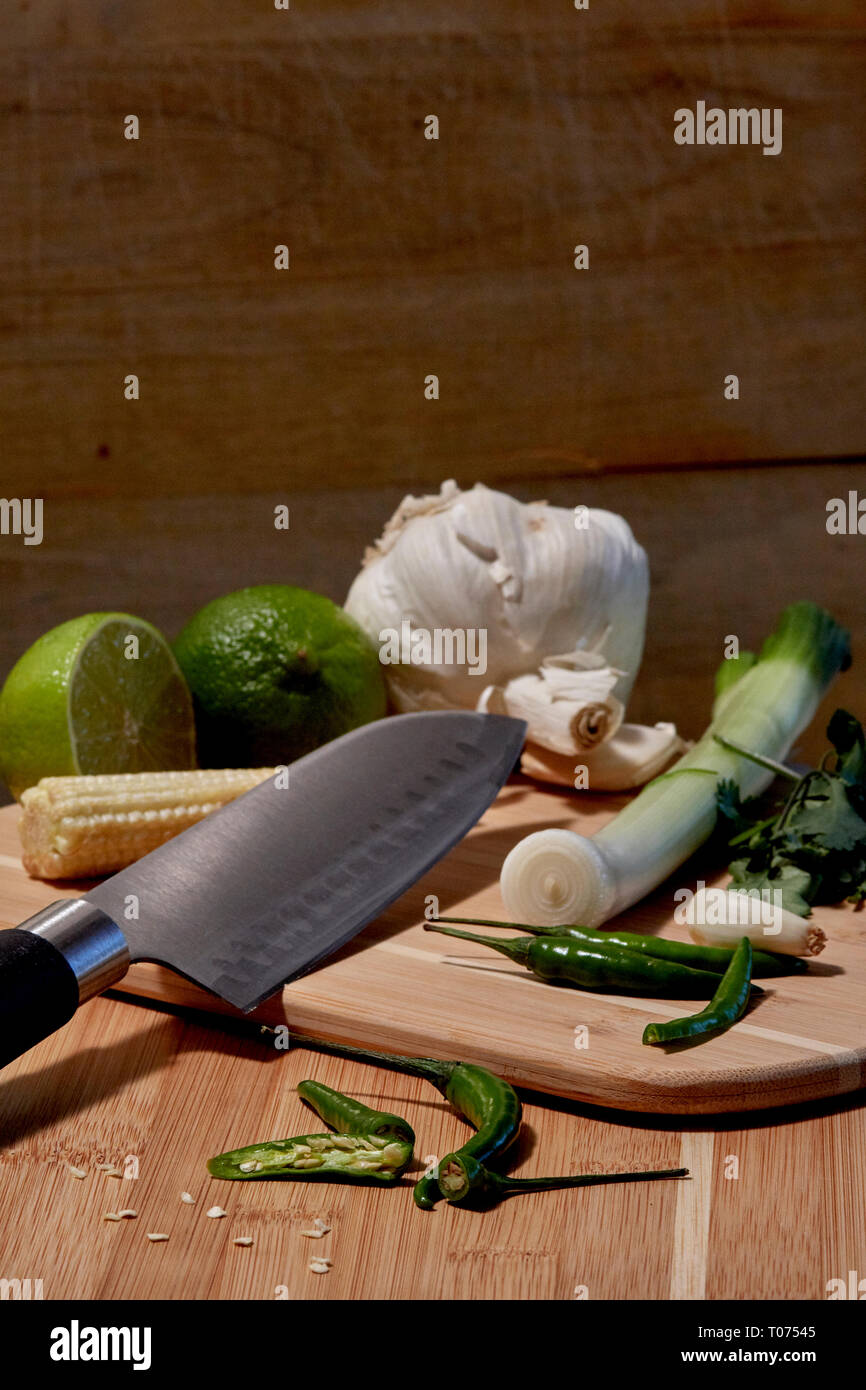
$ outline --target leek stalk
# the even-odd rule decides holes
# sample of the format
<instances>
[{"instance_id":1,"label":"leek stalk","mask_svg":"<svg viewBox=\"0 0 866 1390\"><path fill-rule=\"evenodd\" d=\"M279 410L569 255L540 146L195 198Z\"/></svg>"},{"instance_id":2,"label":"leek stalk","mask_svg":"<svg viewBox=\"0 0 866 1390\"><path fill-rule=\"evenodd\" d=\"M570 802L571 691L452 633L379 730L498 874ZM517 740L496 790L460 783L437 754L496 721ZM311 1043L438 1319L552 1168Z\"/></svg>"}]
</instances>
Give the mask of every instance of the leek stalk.
<instances>
[{"instance_id":1,"label":"leek stalk","mask_svg":"<svg viewBox=\"0 0 866 1390\"><path fill-rule=\"evenodd\" d=\"M716 789L722 778L736 781L742 796L757 795L773 781L774 772L717 741L723 739L772 760L781 761L813 717L833 678L850 663L849 635L824 609L803 601L787 608L753 665L740 659L737 679L720 680L711 723L700 741L668 771L644 788L634 801L591 838L560 828L531 833L511 850L502 867L500 887L508 917L535 925L548 926L576 923L594 928L634 904L660 884L708 839L716 824Z\"/></svg>"}]
</instances>

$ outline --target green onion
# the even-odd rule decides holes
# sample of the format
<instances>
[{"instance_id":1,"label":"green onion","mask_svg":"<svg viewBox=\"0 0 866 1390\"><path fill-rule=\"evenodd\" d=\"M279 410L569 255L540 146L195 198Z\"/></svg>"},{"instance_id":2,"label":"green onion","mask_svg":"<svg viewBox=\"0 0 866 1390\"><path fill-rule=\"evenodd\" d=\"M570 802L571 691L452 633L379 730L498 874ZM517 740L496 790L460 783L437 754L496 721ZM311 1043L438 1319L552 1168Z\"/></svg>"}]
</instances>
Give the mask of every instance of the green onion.
<instances>
[{"instance_id":1,"label":"green onion","mask_svg":"<svg viewBox=\"0 0 866 1390\"><path fill-rule=\"evenodd\" d=\"M721 779L735 780L743 797L760 793L772 782L774 771L726 745L732 743L775 762L784 759L796 738L808 726L833 678L850 663L849 636L825 610L805 601L788 607L753 665L743 662L736 679L719 680L711 724L697 744L665 775L646 786L637 798L591 839L560 828L531 833L511 850L503 864L500 886L507 913L513 919L544 926L577 923L596 927L650 893L707 840L716 825L716 788ZM699 771L716 775L678 776L678 772Z\"/></svg>"}]
</instances>

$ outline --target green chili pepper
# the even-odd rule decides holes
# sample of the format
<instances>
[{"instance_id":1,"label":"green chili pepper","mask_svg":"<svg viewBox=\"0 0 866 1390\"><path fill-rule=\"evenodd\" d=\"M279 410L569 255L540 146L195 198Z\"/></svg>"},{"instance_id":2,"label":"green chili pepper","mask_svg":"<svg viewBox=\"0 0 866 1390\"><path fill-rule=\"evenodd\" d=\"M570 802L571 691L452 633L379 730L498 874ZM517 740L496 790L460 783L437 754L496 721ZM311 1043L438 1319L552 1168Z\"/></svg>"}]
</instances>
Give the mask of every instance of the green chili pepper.
<instances>
[{"instance_id":1,"label":"green chili pepper","mask_svg":"<svg viewBox=\"0 0 866 1390\"><path fill-rule=\"evenodd\" d=\"M514 1088L482 1067L467 1063L389 1054L326 1042L293 1034L293 1041L297 1044L380 1065L429 1080L448 1099L461 1116L469 1121L477 1132L460 1151L483 1164L494 1161L503 1156L515 1141L521 1124L522 1106ZM421 1178L414 1188L414 1201L421 1209L430 1210L442 1196L435 1171Z\"/></svg>"},{"instance_id":2,"label":"green chili pepper","mask_svg":"<svg viewBox=\"0 0 866 1390\"><path fill-rule=\"evenodd\" d=\"M285 1179L308 1181L362 1182L383 1185L393 1185L412 1160L413 1144L405 1140L371 1135L317 1134L282 1140L267 1141L224 1153L208 1160L207 1168L214 1177L238 1180Z\"/></svg>"},{"instance_id":3,"label":"green chili pepper","mask_svg":"<svg viewBox=\"0 0 866 1390\"><path fill-rule=\"evenodd\" d=\"M459 1114L475 1128L476 1132L458 1152L461 1157L481 1165L501 1159L517 1139L522 1117L522 1106L514 1088L482 1067L461 1063L455 1066L444 1093ZM442 1188L442 1165L440 1161L436 1175L431 1174L417 1185L414 1193L416 1205L429 1210L438 1198L446 1195Z\"/></svg>"},{"instance_id":4,"label":"green chili pepper","mask_svg":"<svg viewBox=\"0 0 866 1390\"><path fill-rule=\"evenodd\" d=\"M222 1154L208 1161L208 1169L214 1176L234 1179L283 1178L394 1183L412 1160L415 1132L401 1116L374 1110L320 1083L306 1079L298 1087L298 1093L338 1134L302 1136L285 1140L269 1141Z\"/></svg>"},{"instance_id":5,"label":"green chili pepper","mask_svg":"<svg viewBox=\"0 0 866 1390\"><path fill-rule=\"evenodd\" d=\"M608 932L596 931L574 924L557 927L544 927L521 923L449 916L436 918L437 922L516 929L544 937L569 937L601 946L620 947L696 968L722 974L729 966L734 948L702 946L647 934L616 930ZM808 963L801 958L753 950L753 976L769 977L804 973Z\"/></svg>"},{"instance_id":6,"label":"green chili pepper","mask_svg":"<svg viewBox=\"0 0 866 1390\"><path fill-rule=\"evenodd\" d=\"M743 937L733 954L732 960L712 999L705 1009L695 1015L666 1022L649 1024L644 1031L642 1041L646 1044L664 1044L692 1038L704 1039L727 1029L743 1015L752 992L760 992L750 983L752 950L749 938Z\"/></svg>"},{"instance_id":7,"label":"green chili pepper","mask_svg":"<svg viewBox=\"0 0 866 1390\"><path fill-rule=\"evenodd\" d=\"M688 1176L688 1169L676 1169L604 1174L572 1175L523 1179L514 1178L489 1170L475 1157L467 1153L465 1148L442 1159L439 1166L439 1187L442 1195L453 1205L478 1203L521 1194L581 1186L683 1177Z\"/></svg>"},{"instance_id":8,"label":"green chili pepper","mask_svg":"<svg viewBox=\"0 0 866 1390\"><path fill-rule=\"evenodd\" d=\"M546 982L571 985L582 989L679 998L706 998L712 996L719 982L717 974L619 947L601 947L572 937L550 936L512 938L497 940L425 922L425 929L485 945L509 957Z\"/></svg>"},{"instance_id":9,"label":"green chili pepper","mask_svg":"<svg viewBox=\"0 0 866 1390\"><path fill-rule=\"evenodd\" d=\"M357 1101L313 1080L305 1080L298 1085L298 1093L328 1125L342 1134L369 1136L401 1140L414 1146L415 1134L408 1122L394 1114L374 1110Z\"/></svg>"}]
</instances>

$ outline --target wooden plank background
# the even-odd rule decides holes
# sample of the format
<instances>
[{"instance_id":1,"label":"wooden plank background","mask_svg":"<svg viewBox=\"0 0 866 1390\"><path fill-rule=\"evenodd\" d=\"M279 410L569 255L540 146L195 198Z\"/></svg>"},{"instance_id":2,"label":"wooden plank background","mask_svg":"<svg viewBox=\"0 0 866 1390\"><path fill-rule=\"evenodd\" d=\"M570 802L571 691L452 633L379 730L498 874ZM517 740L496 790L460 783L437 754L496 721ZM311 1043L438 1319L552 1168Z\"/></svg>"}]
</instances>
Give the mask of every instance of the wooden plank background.
<instances>
[{"instance_id":1,"label":"wooden plank background","mask_svg":"<svg viewBox=\"0 0 866 1390\"><path fill-rule=\"evenodd\" d=\"M0 331L5 494L98 497L438 482L446 474L514 481L600 468L851 455L863 449L864 147L860 114L866 51L862 11L852 0L600 4L580 13L563 0L390 3L295 0L289 13L247 3L101 3L46 0L13 8L0 61ZM673 110L696 101L783 108L783 154L767 159L758 148L686 148L673 143ZM441 399L425 402L422 381L432 371L441 377ZM123 400L125 373L141 375L141 401ZM423 118L432 111L442 122L439 142L423 139ZM292 270L274 271L273 246L290 245ZM140 115L140 141L122 139L123 115ZM741 376L741 400L723 400L725 373ZM590 271L573 270L572 247L590 245Z\"/></svg>"}]
</instances>

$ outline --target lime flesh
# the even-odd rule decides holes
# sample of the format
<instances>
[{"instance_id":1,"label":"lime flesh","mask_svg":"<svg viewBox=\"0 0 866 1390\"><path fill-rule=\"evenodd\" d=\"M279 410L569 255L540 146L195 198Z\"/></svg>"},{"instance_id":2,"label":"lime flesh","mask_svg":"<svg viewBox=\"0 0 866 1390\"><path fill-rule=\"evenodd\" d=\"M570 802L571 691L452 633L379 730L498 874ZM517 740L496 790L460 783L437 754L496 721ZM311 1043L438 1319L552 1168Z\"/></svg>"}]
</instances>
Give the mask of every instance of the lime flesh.
<instances>
[{"instance_id":1,"label":"lime flesh","mask_svg":"<svg viewBox=\"0 0 866 1390\"><path fill-rule=\"evenodd\" d=\"M96 613L63 623L42 636L22 657L10 673L0 695L0 762L4 777L16 797L44 776L182 769L195 767L195 738L191 697L168 644L154 627L140 619L121 613Z\"/></svg>"}]
</instances>

